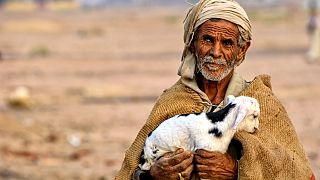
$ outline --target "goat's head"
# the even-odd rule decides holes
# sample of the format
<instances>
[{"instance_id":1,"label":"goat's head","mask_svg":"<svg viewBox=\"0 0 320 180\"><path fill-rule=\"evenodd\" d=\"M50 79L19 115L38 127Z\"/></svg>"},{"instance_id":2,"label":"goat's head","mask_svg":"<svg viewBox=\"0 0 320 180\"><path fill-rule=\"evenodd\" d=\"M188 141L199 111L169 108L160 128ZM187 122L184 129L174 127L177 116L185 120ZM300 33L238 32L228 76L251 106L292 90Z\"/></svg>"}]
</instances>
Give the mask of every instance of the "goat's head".
<instances>
[{"instance_id":1,"label":"goat's head","mask_svg":"<svg viewBox=\"0 0 320 180\"><path fill-rule=\"evenodd\" d=\"M240 96L235 98L233 97L228 97L228 101L233 104L236 104L236 107L234 113L236 113L236 119L233 128L240 130L244 130L248 132L253 133L257 130L258 130L259 124L260 109L258 101L254 98L249 97L245 96Z\"/></svg>"}]
</instances>

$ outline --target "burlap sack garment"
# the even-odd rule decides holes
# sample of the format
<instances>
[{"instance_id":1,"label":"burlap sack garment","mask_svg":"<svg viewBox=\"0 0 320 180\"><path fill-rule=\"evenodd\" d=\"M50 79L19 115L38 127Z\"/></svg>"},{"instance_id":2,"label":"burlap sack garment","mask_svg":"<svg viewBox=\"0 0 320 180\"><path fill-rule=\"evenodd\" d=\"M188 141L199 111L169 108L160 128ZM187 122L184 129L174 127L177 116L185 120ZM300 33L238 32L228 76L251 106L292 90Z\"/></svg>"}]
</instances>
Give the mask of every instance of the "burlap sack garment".
<instances>
[{"instance_id":1,"label":"burlap sack garment","mask_svg":"<svg viewBox=\"0 0 320 180\"><path fill-rule=\"evenodd\" d=\"M287 180L308 180L312 175L310 165L301 144L300 144L293 126L283 106L272 92L269 76L263 75L255 78L245 90L239 94L256 98L260 102L261 112L259 131L253 135L246 132L239 132L235 134L235 139L241 142L243 147L242 157L239 162L239 171L240 179L264 180L270 179ZM132 145L126 152L125 158L121 168L116 178L120 180L127 180L131 179L134 172L137 168L146 137L154 129L164 120L175 115L188 113L201 112L206 108L199 94L186 86L179 80L174 86L164 92L160 97L154 107L146 123L140 131Z\"/></svg>"}]
</instances>

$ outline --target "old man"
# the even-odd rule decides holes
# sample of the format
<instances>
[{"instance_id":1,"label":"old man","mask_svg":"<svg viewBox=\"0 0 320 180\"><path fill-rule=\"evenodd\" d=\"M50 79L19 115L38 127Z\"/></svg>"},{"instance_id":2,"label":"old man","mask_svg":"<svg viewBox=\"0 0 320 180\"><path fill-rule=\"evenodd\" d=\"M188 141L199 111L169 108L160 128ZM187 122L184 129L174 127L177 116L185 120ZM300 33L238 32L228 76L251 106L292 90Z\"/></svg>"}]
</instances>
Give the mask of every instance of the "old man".
<instances>
[{"instance_id":1,"label":"old man","mask_svg":"<svg viewBox=\"0 0 320 180\"><path fill-rule=\"evenodd\" d=\"M251 24L245 11L238 3L232 0L202 0L189 10L184 23L184 38L185 48L183 52L182 61L178 73L181 77L174 85L162 94L156 103L147 121L126 153L124 161L116 179L126 180L133 179L187 179L256 179L309 179L313 178L309 163L302 146L298 140L295 130L283 106L275 96L271 88L270 77L266 75L260 75L250 82L243 79L239 74L235 73L235 68L243 62L251 41ZM158 159L149 171L142 171L138 167L143 150L144 142L148 135L163 121L174 115L216 110L224 106L228 95L238 96L243 95L253 97L259 101L261 110L260 123L260 130L254 134L243 132L237 132L226 154L199 150L194 153L180 149L175 152L169 153Z\"/></svg>"}]
</instances>

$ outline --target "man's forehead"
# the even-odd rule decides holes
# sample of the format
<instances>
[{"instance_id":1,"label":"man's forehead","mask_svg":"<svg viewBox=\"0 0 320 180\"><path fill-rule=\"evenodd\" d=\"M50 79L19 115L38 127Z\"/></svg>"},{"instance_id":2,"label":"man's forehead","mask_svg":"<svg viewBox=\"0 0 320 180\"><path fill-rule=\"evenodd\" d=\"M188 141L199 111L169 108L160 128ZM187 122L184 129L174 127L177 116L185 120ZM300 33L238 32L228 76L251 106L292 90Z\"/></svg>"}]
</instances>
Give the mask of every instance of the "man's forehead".
<instances>
[{"instance_id":1,"label":"man's forehead","mask_svg":"<svg viewBox=\"0 0 320 180\"><path fill-rule=\"evenodd\" d=\"M214 18L216 19L211 19L204 22L198 29L198 30L201 34L212 33L221 33L225 35L231 36L238 37L239 33L239 31L237 25L229 21L221 19L218 19Z\"/></svg>"}]
</instances>

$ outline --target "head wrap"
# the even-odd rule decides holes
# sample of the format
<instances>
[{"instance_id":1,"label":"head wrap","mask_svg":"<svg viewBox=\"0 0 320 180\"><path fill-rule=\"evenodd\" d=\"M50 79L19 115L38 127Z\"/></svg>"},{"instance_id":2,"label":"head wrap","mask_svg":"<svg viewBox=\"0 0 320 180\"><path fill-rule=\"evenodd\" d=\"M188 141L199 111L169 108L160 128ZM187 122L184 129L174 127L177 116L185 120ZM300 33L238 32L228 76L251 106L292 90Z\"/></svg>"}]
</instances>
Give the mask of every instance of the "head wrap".
<instances>
[{"instance_id":1,"label":"head wrap","mask_svg":"<svg viewBox=\"0 0 320 180\"><path fill-rule=\"evenodd\" d=\"M196 4L190 8L184 21L184 40L185 46L184 51L182 57L182 63L177 74L185 78L193 79L196 65L196 60L194 54L190 52L189 48L198 27L208 20L214 18L226 20L233 23L237 25L241 36L243 40L247 41L251 41L251 24L249 19L245 11L238 3L233 0L201 0ZM244 60L242 59L239 64Z\"/></svg>"}]
</instances>

